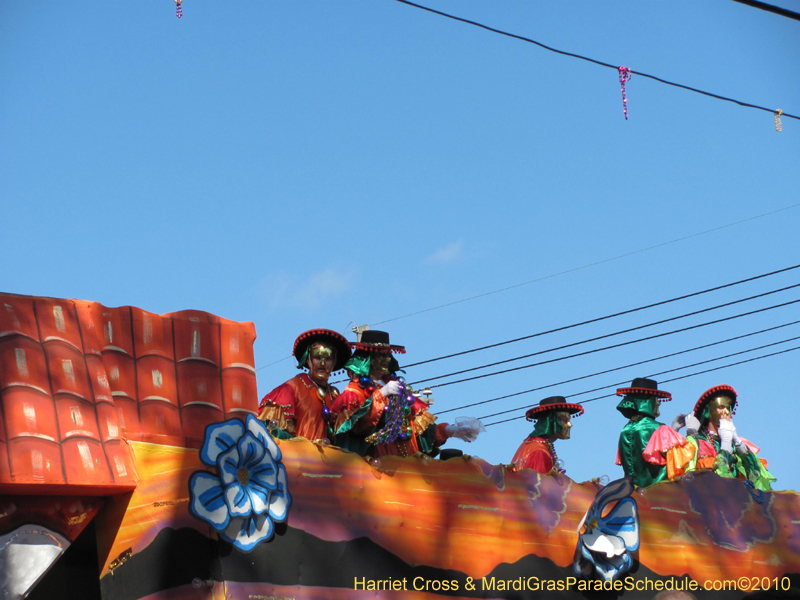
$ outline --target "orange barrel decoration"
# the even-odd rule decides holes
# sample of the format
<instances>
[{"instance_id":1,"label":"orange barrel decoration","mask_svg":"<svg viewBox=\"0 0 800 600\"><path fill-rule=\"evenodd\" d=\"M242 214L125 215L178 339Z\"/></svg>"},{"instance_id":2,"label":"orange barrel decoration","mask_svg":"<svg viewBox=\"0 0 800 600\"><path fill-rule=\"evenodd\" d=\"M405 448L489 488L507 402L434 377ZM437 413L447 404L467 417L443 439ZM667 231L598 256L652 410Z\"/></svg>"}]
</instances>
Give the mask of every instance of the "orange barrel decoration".
<instances>
[{"instance_id":1,"label":"orange barrel decoration","mask_svg":"<svg viewBox=\"0 0 800 600\"><path fill-rule=\"evenodd\" d=\"M40 333L41 341L45 344L50 341L60 342L66 344L82 354L83 346L78 320L72 302L68 301L52 299L40 299L35 302L36 312Z\"/></svg>"},{"instance_id":2,"label":"orange barrel decoration","mask_svg":"<svg viewBox=\"0 0 800 600\"><path fill-rule=\"evenodd\" d=\"M199 447L198 443L202 443L206 426L212 423L224 421L222 391L222 386L219 369L211 364L200 361L189 360L179 363L177 368L178 378L178 393L180 400L184 434L190 447Z\"/></svg>"},{"instance_id":3,"label":"orange barrel decoration","mask_svg":"<svg viewBox=\"0 0 800 600\"><path fill-rule=\"evenodd\" d=\"M38 341L39 339L38 330L33 305L33 299L29 297L8 295L1 295L0 300L0 339L13 335L22 335Z\"/></svg>"},{"instance_id":4,"label":"orange barrel decoration","mask_svg":"<svg viewBox=\"0 0 800 600\"><path fill-rule=\"evenodd\" d=\"M55 408L51 393L47 370L47 359L40 343L20 335L0 339L0 393L2 397L5 439L8 445L10 479L20 483L45 483L56 484L64 482L64 477Z\"/></svg>"},{"instance_id":5,"label":"orange barrel decoration","mask_svg":"<svg viewBox=\"0 0 800 600\"><path fill-rule=\"evenodd\" d=\"M135 355L137 359L154 355L173 360L175 356L174 352L172 320L137 308L131 308Z\"/></svg>"}]
</instances>

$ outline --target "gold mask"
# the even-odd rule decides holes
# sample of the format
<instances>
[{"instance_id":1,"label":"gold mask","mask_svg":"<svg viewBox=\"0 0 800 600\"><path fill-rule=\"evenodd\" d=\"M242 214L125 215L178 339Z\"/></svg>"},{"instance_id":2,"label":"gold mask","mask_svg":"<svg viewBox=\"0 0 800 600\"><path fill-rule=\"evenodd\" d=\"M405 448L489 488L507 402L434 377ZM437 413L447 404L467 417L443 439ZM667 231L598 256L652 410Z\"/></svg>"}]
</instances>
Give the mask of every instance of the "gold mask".
<instances>
[{"instance_id":1,"label":"gold mask","mask_svg":"<svg viewBox=\"0 0 800 600\"><path fill-rule=\"evenodd\" d=\"M570 432L572 425L569 412L557 412L556 415L557 419L561 422L562 427L561 432L557 434L559 439L570 439Z\"/></svg>"}]
</instances>

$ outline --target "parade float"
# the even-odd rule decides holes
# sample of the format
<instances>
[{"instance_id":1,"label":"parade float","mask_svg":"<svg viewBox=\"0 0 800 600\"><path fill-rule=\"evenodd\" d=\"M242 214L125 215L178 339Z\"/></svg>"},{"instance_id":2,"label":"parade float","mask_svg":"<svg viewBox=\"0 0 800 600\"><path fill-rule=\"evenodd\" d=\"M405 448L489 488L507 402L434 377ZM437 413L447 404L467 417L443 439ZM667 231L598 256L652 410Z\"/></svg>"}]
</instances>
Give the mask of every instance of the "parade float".
<instances>
[{"instance_id":1,"label":"parade float","mask_svg":"<svg viewBox=\"0 0 800 600\"><path fill-rule=\"evenodd\" d=\"M307 439L276 440L255 416L258 406L253 349L255 327L194 310L158 315L133 307L108 308L94 302L0 294L0 493L0 575L5 598L100 598L107 600L430 598L651 598L661 589L685 589L699 598L740 598L763 589L790 597L800 583L800 496L794 492L759 492L708 471L635 491L629 480L578 483L559 473L542 475L528 468L518 472L468 456L440 460L421 455L368 461L357 454Z\"/></svg>"}]
</instances>

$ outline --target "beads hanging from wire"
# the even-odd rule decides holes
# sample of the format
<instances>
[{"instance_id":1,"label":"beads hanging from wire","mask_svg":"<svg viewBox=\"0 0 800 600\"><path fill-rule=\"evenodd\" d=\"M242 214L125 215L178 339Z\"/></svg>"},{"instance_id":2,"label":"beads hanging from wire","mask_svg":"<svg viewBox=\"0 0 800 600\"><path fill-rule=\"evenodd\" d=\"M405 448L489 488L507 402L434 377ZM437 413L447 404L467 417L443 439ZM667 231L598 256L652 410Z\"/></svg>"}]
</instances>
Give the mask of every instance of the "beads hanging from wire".
<instances>
[{"instance_id":1,"label":"beads hanging from wire","mask_svg":"<svg viewBox=\"0 0 800 600\"><path fill-rule=\"evenodd\" d=\"M619 75L619 79L621 86L623 105L624 114L625 120L628 120L628 114L626 93L626 89L625 85L631 78L632 74L631 69L623 66L618 66Z\"/></svg>"},{"instance_id":2,"label":"beads hanging from wire","mask_svg":"<svg viewBox=\"0 0 800 600\"><path fill-rule=\"evenodd\" d=\"M175 0L176 4L176 14L177 18L181 18L182 16L182 0Z\"/></svg>"}]
</instances>

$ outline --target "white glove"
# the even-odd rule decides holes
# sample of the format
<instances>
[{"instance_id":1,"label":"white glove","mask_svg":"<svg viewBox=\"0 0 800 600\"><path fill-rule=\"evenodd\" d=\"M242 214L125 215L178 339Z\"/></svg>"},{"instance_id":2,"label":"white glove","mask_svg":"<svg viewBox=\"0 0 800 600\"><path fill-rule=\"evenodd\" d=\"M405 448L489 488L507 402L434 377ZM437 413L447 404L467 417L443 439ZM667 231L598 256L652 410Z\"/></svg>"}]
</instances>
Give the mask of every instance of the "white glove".
<instances>
[{"instance_id":1,"label":"white glove","mask_svg":"<svg viewBox=\"0 0 800 600\"><path fill-rule=\"evenodd\" d=\"M677 433L685 424L685 420L686 414L679 414L674 419L671 424L671 428Z\"/></svg>"},{"instance_id":2,"label":"white glove","mask_svg":"<svg viewBox=\"0 0 800 600\"><path fill-rule=\"evenodd\" d=\"M733 449L732 445L733 439L736 434L736 429L732 421L728 420L721 420L718 427L718 433L720 437L720 442L721 450L732 453Z\"/></svg>"},{"instance_id":3,"label":"white glove","mask_svg":"<svg viewBox=\"0 0 800 600\"><path fill-rule=\"evenodd\" d=\"M739 455L743 455L748 454L749 450L747 446L738 436L734 428L734 433L732 441L734 447Z\"/></svg>"},{"instance_id":4,"label":"white glove","mask_svg":"<svg viewBox=\"0 0 800 600\"><path fill-rule=\"evenodd\" d=\"M470 417L458 417L455 424L448 424L444 430L448 437L455 437L467 442L473 442L478 436L480 432L485 431L485 426L477 419Z\"/></svg>"},{"instance_id":5,"label":"white glove","mask_svg":"<svg viewBox=\"0 0 800 600\"><path fill-rule=\"evenodd\" d=\"M690 413L685 416L686 432L687 436L693 435L697 435L701 425L698 419L694 415Z\"/></svg>"},{"instance_id":6,"label":"white glove","mask_svg":"<svg viewBox=\"0 0 800 600\"><path fill-rule=\"evenodd\" d=\"M391 381L381 388L380 392L384 397L388 397L393 395L397 395L399 392L400 383L395 380Z\"/></svg>"}]
</instances>

